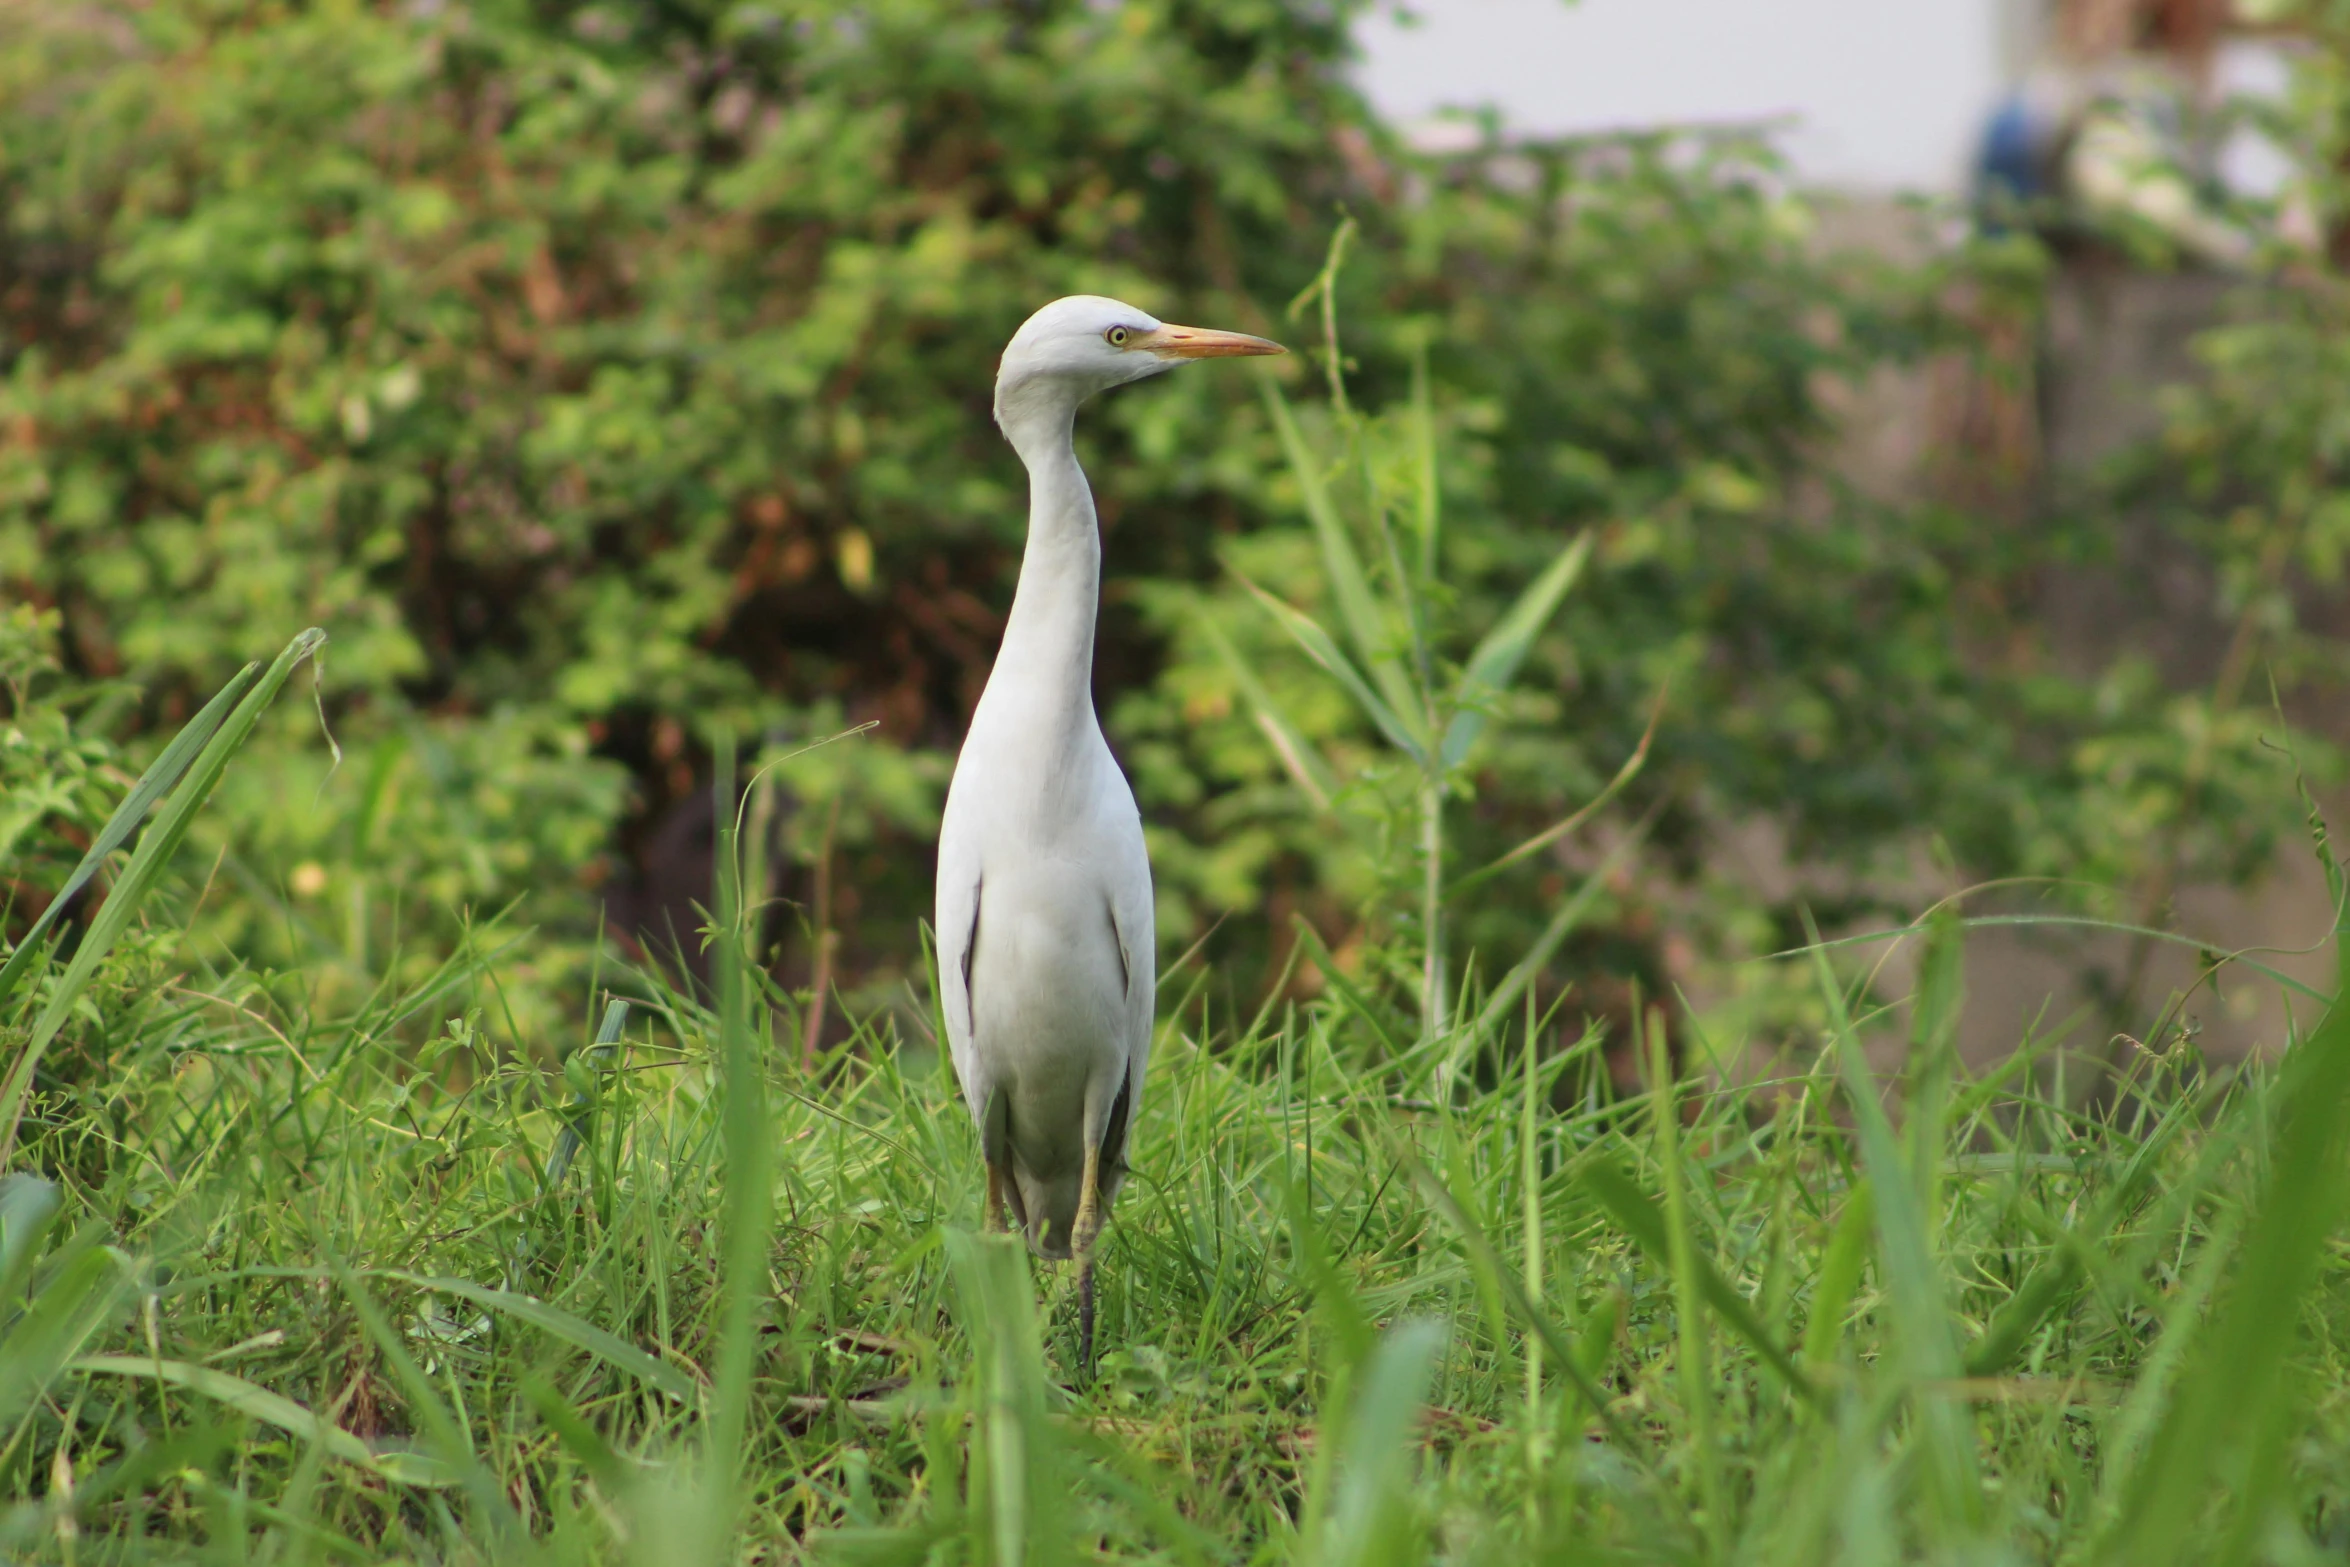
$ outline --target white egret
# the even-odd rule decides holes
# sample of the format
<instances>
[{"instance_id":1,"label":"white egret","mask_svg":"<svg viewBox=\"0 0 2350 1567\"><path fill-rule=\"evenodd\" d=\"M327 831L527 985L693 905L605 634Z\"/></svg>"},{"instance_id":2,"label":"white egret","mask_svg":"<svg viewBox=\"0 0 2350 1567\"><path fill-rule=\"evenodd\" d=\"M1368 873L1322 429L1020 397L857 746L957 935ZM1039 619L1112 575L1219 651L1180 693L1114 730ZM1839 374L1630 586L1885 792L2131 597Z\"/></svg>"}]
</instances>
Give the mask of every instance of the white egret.
<instances>
[{"instance_id":1,"label":"white egret","mask_svg":"<svg viewBox=\"0 0 2350 1567\"><path fill-rule=\"evenodd\" d=\"M1073 416L1090 396L1197 359L1285 352L1262 337L1169 325L1115 299L1076 295L1042 307L1019 328L999 361L994 416L1030 474L1030 517L1022 565L1005 635L958 760L943 814L936 897L938 955L951 1053L987 1164L985 1228L1000 1229L1007 1206L1038 1255L1079 1260L1080 1365L1093 1355L1093 1246L1126 1167L1126 1134L1138 1106L1153 1026L1155 955L1151 875L1135 799L1106 744L1091 700L1101 549L1093 499L1073 447Z\"/></svg>"}]
</instances>

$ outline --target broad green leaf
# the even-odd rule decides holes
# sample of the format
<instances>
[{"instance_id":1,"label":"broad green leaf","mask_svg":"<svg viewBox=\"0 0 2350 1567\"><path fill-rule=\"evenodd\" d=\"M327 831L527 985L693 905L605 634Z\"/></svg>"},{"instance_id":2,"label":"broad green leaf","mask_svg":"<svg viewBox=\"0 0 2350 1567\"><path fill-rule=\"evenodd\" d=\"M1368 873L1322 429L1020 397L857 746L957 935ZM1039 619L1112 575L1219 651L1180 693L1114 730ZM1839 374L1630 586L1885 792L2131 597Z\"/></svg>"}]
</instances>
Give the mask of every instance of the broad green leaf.
<instances>
[{"instance_id":1,"label":"broad green leaf","mask_svg":"<svg viewBox=\"0 0 2350 1567\"><path fill-rule=\"evenodd\" d=\"M1319 1560L1329 1567L1384 1567L1422 1560L1417 1520L1412 1517L1414 1428L1447 1335L1441 1322L1414 1318L1388 1329L1368 1356L1353 1387L1342 1443L1335 1460L1336 1496Z\"/></svg>"},{"instance_id":2,"label":"broad green leaf","mask_svg":"<svg viewBox=\"0 0 2350 1567\"><path fill-rule=\"evenodd\" d=\"M529 1296L474 1284L469 1281L386 1270L374 1276L389 1277L422 1289L451 1294L523 1321L632 1375L673 1398L690 1402L696 1395L696 1385L684 1373L614 1335L556 1307Z\"/></svg>"},{"instance_id":3,"label":"broad green leaf","mask_svg":"<svg viewBox=\"0 0 2350 1567\"><path fill-rule=\"evenodd\" d=\"M1329 810L1337 783L1321 753L1287 718L1255 672L1211 617L1203 615L1199 623L1206 637L1227 666L1252 709L1256 722L1293 780L1319 810Z\"/></svg>"},{"instance_id":4,"label":"broad green leaf","mask_svg":"<svg viewBox=\"0 0 2350 1567\"><path fill-rule=\"evenodd\" d=\"M1312 659L1338 680L1389 741L1419 766L1426 767L1426 752L1417 738L1391 708L1370 687L1350 661L1314 620L1255 585L1245 577L1240 578L1245 586L1291 634Z\"/></svg>"},{"instance_id":5,"label":"broad green leaf","mask_svg":"<svg viewBox=\"0 0 2350 1567\"><path fill-rule=\"evenodd\" d=\"M21 1315L0 1334L0 1430L11 1429L24 1410L64 1369L81 1348L108 1320L127 1282L128 1259L103 1242L103 1231L94 1226L64 1246Z\"/></svg>"},{"instance_id":6,"label":"broad green leaf","mask_svg":"<svg viewBox=\"0 0 2350 1567\"><path fill-rule=\"evenodd\" d=\"M58 1186L43 1178L22 1172L0 1177L0 1310L4 1303L20 1299L27 1278L39 1254L40 1241L54 1221L63 1204Z\"/></svg>"},{"instance_id":7,"label":"broad green leaf","mask_svg":"<svg viewBox=\"0 0 2350 1567\"><path fill-rule=\"evenodd\" d=\"M1446 769L1459 765L1481 734L1488 719L1487 706L1509 687L1532 644L1583 571L1593 543L1589 531L1577 535L1545 571L1531 583L1475 649L1463 669L1454 696L1454 713L1443 738L1439 761Z\"/></svg>"},{"instance_id":8,"label":"broad green leaf","mask_svg":"<svg viewBox=\"0 0 2350 1567\"><path fill-rule=\"evenodd\" d=\"M296 667L326 644L326 632L312 627L292 640L256 684L252 682L226 722L213 734L170 797L154 827L143 836L119 880L87 930L71 964L56 985L0 1088L0 1164L7 1163L35 1068L98 969L159 879L229 762ZM231 688L247 679L241 674Z\"/></svg>"},{"instance_id":9,"label":"broad green leaf","mask_svg":"<svg viewBox=\"0 0 2350 1567\"><path fill-rule=\"evenodd\" d=\"M69 1365L74 1372L142 1378L181 1387L308 1442L320 1445L332 1456L403 1483L430 1486L450 1483L444 1468L423 1455L403 1452L376 1453L357 1437L296 1402L227 1372L182 1361L135 1356L99 1355L78 1358Z\"/></svg>"},{"instance_id":10,"label":"broad green leaf","mask_svg":"<svg viewBox=\"0 0 2350 1567\"><path fill-rule=\"evenodd\" d=\"M175 785L262 668L257 662L249 664L192 717L136 782L102 828L65 883L0 967L0 1004L4 1004L24 978L42 949L45 936L79 891L134 832L158 799Z\"/></svg>"},{"instance_id":11,"label":"broad green leaf","mask_svg":"<svg viewBox=\"0 0 2350 1567\"><path fill-rule=\"evenodd\" d=\"M1285 399L1270 378L1262 382L1275 426L1300 489L1304 506L1320 546L1325 572L1343 624L1358 657L1392 710L1417 717L1420 702L1401 663L1389 651L1386 619L1371 589L1361 558Z\"/></svg>"},{"instance_id":12,"label":"broad green leaf","mask_svg":"<svg viewBox=\"0 0 2350 1567\"><path fill-rule=\"evenodd\" d=\"M2338 1003L2291 1053L2271 1100L2279 1119L2273 1157L2220 1300L2170 1409L2120 1499L2120 1524L2101 1559L2119 1564L2248 1560L2265 1527L2309 1389L2290 1369L2300 1340L2302 1308L2325 1274L2329 1243L2350 1208L2350 1191L2340 1173L2350 1145L2350 1011ZM2220 1550L2198 1542L2194 1529L2215 1489L2225 1491L2233 1524ZM2337 928L2337 995L2350 995L2350 940Z\"/></svg>"},{"instance_id":13,"label":"broad green leaf","mask_svg":"<svg viewBox=\"0 0 2350 1567\"><path fill-rule=\"evenodd\" d=\"M1899 1368L1912 1387L1954 1380L1962 1368L1954 1322L1933 1248L1924 1196L1916 1189L1847 1008L1844 994L1817 945L1811 953L1818 985L1828 1010L1831 1041L1857 1130L1863 1163L1871 1182L1878 1235L1880 1276L1889 1299ZM1929 1395L1917 1405L1917 1438L1931 1505L1942 1527L1956 1538L1980 1528L1983 1504L1971 1418L1964 1409ZM1806 937L1816 945L1819 936L1806 911Z\"/></svg>"}]
</instances>

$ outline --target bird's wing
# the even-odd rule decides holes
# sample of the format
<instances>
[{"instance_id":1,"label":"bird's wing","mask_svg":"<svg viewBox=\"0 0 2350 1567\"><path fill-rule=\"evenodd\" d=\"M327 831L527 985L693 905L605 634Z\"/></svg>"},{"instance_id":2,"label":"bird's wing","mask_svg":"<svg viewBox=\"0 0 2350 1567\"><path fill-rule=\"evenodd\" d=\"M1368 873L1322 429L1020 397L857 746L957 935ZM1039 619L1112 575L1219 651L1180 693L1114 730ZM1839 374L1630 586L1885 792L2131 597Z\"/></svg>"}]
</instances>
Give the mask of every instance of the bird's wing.
<instances>
[{"instance_id":1,"label":"bird's wing","mask_svg":"<svg viewBox=\"0 0 2350 1567\"><path fill-rule=\"evenodd\" d=\"M1126 984L1124 1041L1128 1064L1126 1129L1130 1132L1139 1113L1155 1018L1155 907L1149 862L1138 834L1131 852L1115 876L1110 898L1111 918L1122 956Z\"/></svg>"},{"instance_id":2,"label":"bird's wing","mask_svg":"<svg viewBox=\"0 0 2350 1567\"><path fill-rule=\"evenodd\" d=\"M941 835L935 907L937 954L942 1005L950 1054L958 1080L975 1121L982 1121L993 1088L975 1046L971 972L982 905L982 875L976 842L958 823L951 798Z\"/></svg>"}]
</instances>

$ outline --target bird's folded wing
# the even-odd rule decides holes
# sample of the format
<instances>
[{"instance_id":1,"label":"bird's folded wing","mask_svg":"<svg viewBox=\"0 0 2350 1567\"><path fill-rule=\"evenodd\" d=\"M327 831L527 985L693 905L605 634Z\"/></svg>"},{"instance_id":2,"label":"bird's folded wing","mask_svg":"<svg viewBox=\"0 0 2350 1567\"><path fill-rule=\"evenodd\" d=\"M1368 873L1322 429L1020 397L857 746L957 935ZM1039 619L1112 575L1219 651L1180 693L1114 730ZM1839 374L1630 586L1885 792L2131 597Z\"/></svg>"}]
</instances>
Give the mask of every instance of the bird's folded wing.
<instances>
[{"instance_id":1,"label":"bird's folded wing","mask_svg":"<svg viewBox=\"0 0 2350 1567\"><path fill-rule=\"evenodd\" d=\"M1130 864L1114 879L1110 899L1112 925L1122 953L1126 984L1125 1033L1124 1044L1128 1059L1129 1127L1139 1110L1155 1020L1155 910L1149 863L1138 836Z\"/></svg>"},{"instance_id":2,"label":"bird's folded wing","mask_svg":"<svg viewBox=\"0 0 2350 1567\"><path fill-rule=\"evenodd\" d=\"M982 906L982 886L977 855L962 852L951 833L942 838L936 904L936 936L940 996L949 1051L958 1080L975 1119L982 1117L991 1088L974 1045L971 970Z\"/></svg>"}]
</instances>

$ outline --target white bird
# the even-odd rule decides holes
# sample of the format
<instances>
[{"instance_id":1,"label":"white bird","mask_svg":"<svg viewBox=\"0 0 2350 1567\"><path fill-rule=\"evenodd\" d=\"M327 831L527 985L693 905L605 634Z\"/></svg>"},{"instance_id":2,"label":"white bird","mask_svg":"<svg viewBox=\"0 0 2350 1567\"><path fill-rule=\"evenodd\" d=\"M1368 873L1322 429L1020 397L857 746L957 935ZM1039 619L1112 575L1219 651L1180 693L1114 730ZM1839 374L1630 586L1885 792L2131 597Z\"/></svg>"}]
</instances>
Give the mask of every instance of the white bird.
<instances>
[{"instance_id":1,"label":"white bird","mask_svg":"<svg viewBox=\"0 0 2350 1567\"><path fill-rule=\"evenodd\" d=\"M1152 881L1137 804L1103 737L1091 696L1101 552L1095 505L1073 447L1074 413L1090 396L1197 359L1285 352L1262 337L1170 325L1116 299L1075 295L1042 307L1019 328L1001 357L994 399L996 421L1030 474L1030 522L1016 593L1002 643L958 760L943 813L936 894L936 941L951 1055L987 1161L985 1228L999 1230L1007 1205L1039 1256L1079 1259L1080 1366L1091 1364L1093 1330L1093 1245L1126 1168L1126 1136L1138 1107L1153 1025L1155 956Z\"/></svg>"}]
</instances>

